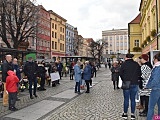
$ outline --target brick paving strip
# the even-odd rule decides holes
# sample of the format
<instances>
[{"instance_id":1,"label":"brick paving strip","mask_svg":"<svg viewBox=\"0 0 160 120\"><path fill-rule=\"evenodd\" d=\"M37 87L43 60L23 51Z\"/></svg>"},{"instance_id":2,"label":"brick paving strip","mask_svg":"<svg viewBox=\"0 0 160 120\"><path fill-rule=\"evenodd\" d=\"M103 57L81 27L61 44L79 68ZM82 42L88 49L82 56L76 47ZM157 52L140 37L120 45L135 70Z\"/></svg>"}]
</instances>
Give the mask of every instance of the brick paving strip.
<instances>
[{"instance_id":1,"label":"brick paving strip","mask_svg":"<svg viewBox=\"0 0 160 120\"><path fill-rule=\"evenodd\" d=\"M34 100L29 99L28 90L20 99L22 100L17 102L17 105L20 110L19 110L15 112L10 112L7 108L2 106L1 102L0 108L1 112L0 115L0 119L7 120L20 120L18 119L25 120L79 120L121 120L121 115L123 111L123 99L122 90L113 90L113 87L110 76L110 71L103 68L101 68L96 78L95 77L92 83L96 85L92 88L91 87L91 92L88 94L84 93L80 95L75 94L74 91L73 87L75 83L73 82L75 81L70 81L68 77L67 76L68 81L64 76L61 82L62 83L54 88L50 87L51 88L47 88L47 91L43 91L38 92L38 98L32 99ZM145 118L140 118L138 117L138 113L139 111L137 109L136 114L138 120L145 120ZM130 107L129 110L130 112Z\"/></svg>"}]
</instances>

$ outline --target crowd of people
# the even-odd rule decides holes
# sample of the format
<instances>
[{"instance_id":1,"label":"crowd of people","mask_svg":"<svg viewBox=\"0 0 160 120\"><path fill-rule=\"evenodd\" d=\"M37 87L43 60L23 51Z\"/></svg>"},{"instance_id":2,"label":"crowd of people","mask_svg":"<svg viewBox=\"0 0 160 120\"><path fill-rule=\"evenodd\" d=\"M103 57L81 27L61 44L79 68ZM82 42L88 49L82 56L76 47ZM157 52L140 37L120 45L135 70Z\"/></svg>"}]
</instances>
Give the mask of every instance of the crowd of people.
<instances>
[{"instance_id":1,"label":"crowd of people","mask_svg":"<svg viewBox=\"0 0 160 120\"><path fill-rule=\"evenodd\" d=\"M76 83L75 88L75 93L81 94L80 93L80 87L84 85L84 81L85 81L87 88L86 94L90 92L89 88L91 87L92 83L92 78L94 74L96 77L96 68L94 64L88 61L85 62L77 61L77 63L74 61L70 62L70 64L66 64L65 62L58 61L51 63L46 64L44 60L38 62L34 61L32 57L29 57L27 61L24 65L20 66L18 62L17 58L12 58L12 56L8 54L9 55L6 55L5 59L2 65L1 66L2 72L3 92L3 106L8 106L9 110L14 111L18 110L15 106L16 101L17 101L21 100L17 97L18 92L21 87L20 85L24 85L25 83L25 88L28 88L30 97L30 99L34 99L34 97L38 97L36 93L37 90L42 91L46 90L45 85L52 85L54 88L57 84L61 84L59 80L64 76L66 78L68 73L70 76L70 80L75 80ZM56 73L59 75L59 79L52 81L51 76L52 73ZM24 79L28 79L25 82ZM38 82L40 86L38 88ZM19 83L23 82L23 84Z\"/></svg>"},{"instance_id":2,"label":"crowd of people","mask_svg":"<svg viewBox=\"0 0 160 120\"><path fill-rule=\"evenodd\" d=\"M154 108L157 103L158 107L158 115L160 115L160 67L160 52L153 57L153 67L150 61L149 63L149 57L147 54L143 54L138 58L135 60L133 60L134 55L132 54L126 54L125 60L123 63L121 62L114 61L110 70L111 70L112 76L113 85L114 89L119 89L119 79L121 79L123 84L126 84L124 88L122 85L124 101L123 106L123 111L122 118L126 119L128 118L129 98L131 102L131 120L135 120L135 109L141 109L143 110L139 112L139 116L146 117L147 117L147 120L152 120L154 115ZM136 99L139 99L140 98L139 104L140 105L136 106Z\"/></svg>"}]
</instances>

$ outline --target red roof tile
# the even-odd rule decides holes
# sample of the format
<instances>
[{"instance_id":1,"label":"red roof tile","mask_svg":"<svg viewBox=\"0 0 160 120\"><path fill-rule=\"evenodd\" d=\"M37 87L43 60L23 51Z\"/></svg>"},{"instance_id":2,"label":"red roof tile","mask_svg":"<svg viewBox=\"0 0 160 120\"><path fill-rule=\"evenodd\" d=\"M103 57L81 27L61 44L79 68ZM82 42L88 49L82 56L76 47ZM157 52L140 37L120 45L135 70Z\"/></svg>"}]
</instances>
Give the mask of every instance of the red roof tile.
<instances>
[{"instance_id":1,"label":"red roof tile","mask_svg":"<svg viewBox=\"0 0 160 120\"><path fill-rule=\"evenodd\" d=\"M141 14L139 12L139 15L133 20L128 24L136 24L140 23L141 18Z\"/></svg>"}]
</instances>

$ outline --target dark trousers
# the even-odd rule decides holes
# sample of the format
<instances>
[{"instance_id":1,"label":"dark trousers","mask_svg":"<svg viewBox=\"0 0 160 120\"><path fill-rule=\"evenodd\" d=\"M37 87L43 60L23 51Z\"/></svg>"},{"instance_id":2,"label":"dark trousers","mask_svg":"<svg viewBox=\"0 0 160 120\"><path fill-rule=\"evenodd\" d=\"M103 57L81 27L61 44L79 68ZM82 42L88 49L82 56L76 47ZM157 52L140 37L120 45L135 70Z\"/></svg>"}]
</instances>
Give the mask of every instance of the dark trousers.
<instances>
[{"instance_id":1,"label":"dark trousers","mask_svg":"<svg viewBox=\"0 0 160 120\"><path fill-rule=\"evenodd\" d=\"M90 84L92 87L92 77L90 80Z\"/></svg>"},{"instance_id":2,"label":"dark trousers","mask_svg":"<svg viewBox=\"0 0 160 120\"><path fill-rule=\"evenodd\" d=\"M44 89L45 81L45 76L41 76L40 79L41 77L40 85L41 89Z\"/></svg>"},{"instance_id":3,"label":"dark trousers","mask_svg":"<svg viewBox=\"0 0 160 120\"><path fill-rule=\"evenodd\" d=\"M15 105L17 97L17 92L10 93L9 91L9 97L8 101L10 109L11 107L15 107Z\"/></svg>"},{"instance_id":4,"label":"dark trousers","mask_svg":"<svg viewBox=\"0 0 160 120\"><path fill-rule=\"evenodd\" d=\"M118 81L113 81L114 89L118 88Z\"/></svg>"},{"instance_id":5,"label":"dark trousers","mask_svg":"<svg viewBox=\"0 0 160 120\"><path fill-rule=\"evenodd\" d=\"M95 78L96 76L96 72L94 72Z\"/></svg>"},{"instance_id":6,"label":"dark trousers","mask_svg":"<svg viewBox=\"0 0 160 120\"><path fill-rule=\"evenodd\" d=\"M89 88L91 87L89 87L90 81L91 80L85 80L87 88L87 92L89 92Z\"/></svg>"},{"instance_id":7,"label":"dark trousers","mask_svg":"<svg viewBox=\"0 0 160 120\"><path fill-rule=\"evenodd\" d=\"M147 112L148 112L148 106L149 100L149 96L140 96L140 102L142 106L145 105L145 107L144 111Z\"/></svg>"},{"instance_id":8,"label":"dark trousers","mask_svg":"<svg viewBox=\"0 0 160 120\"><path fill-rule=\"evenodd\" d=\"M76 82L75 88L75 92L77 92L77 88L79 93L80 91L80 82Z\"/></svg>"},{"instance_id":9,"label":"dark trousers","mask_svg":"<svg viewBox=\"0 0 160 120\"><path fill-rule=\"evenodd\" d=\"M34 89L33 94L36 95L37 83L37 79L35 78L34 80L30 79L29 80L29 92L31 97L32 95L32 81L34 84Z\"/></svg>"},{"instance_id":10,"label":"dark trousers","mask_svg":"<svg viewBox=\"0 0 160 120\"><path fill-rule=\"evenodd\" d=\"M60 80L62 76L62 72L60 70L59 72Z\"/></svg>"}]
</instances>

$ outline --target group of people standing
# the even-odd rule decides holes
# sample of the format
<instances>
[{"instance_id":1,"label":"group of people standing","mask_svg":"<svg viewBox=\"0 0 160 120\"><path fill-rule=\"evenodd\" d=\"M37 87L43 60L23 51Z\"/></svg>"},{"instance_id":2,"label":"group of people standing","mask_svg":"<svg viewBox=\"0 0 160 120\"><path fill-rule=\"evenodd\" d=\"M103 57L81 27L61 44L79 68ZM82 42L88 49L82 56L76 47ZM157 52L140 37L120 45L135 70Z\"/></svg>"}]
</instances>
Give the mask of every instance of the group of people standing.
<instances>
[{"instance_id":1,"label":"group of people standing","mask_svg":"<svg viewBox=\"0 0 160 120\"><path fill-rule=\"evenodd\" d=\"M123 110L122 118L126 119L128 118L128 114L129 100L130 98L131 104L131 120L134 120L135 118L136 101L135 101L137 93L140 97L140 105L136 107L138 108L136 109L143 109L140 113L139 111L139 116L146 117L147 117L147 120L152 120L154 115L154 108L157 102L158 108L158 115L160 115L160 68L160 52L153 57L153 67L150 61L149 63L149 57L147 54L143 54L139 57L139 61L134 61L133 59L134 55L132 54L126 54L125 61L120 66L118 63L114 62L112 68L111 67L113 85L115 90L116 86L117 86L118 89L118 82L119 76L120 76L123 82L128 81L130 81L130 85L128 89L123 89L123 95L124 99Z\"/></svg>"},{"instance_id":2,"label":"group of people standing","mask_svg":"<svg viewBox=\"0 0 160 120\"><path fill-rule=\"evenodd\" d=\"M86 81L85 82L87 87L87 89L85 93L89 93L90 91L90 85L92 85L92 79L96 71L95 65L91 62L87 61L85 61L84 68L85 69L83 69L81 61L77 61L76 65L74 65L74 75L76 84L75 85L75 93L81 94L80 90L80 86L82 83L82 79Z\"/></svg>"}]
</instances>

